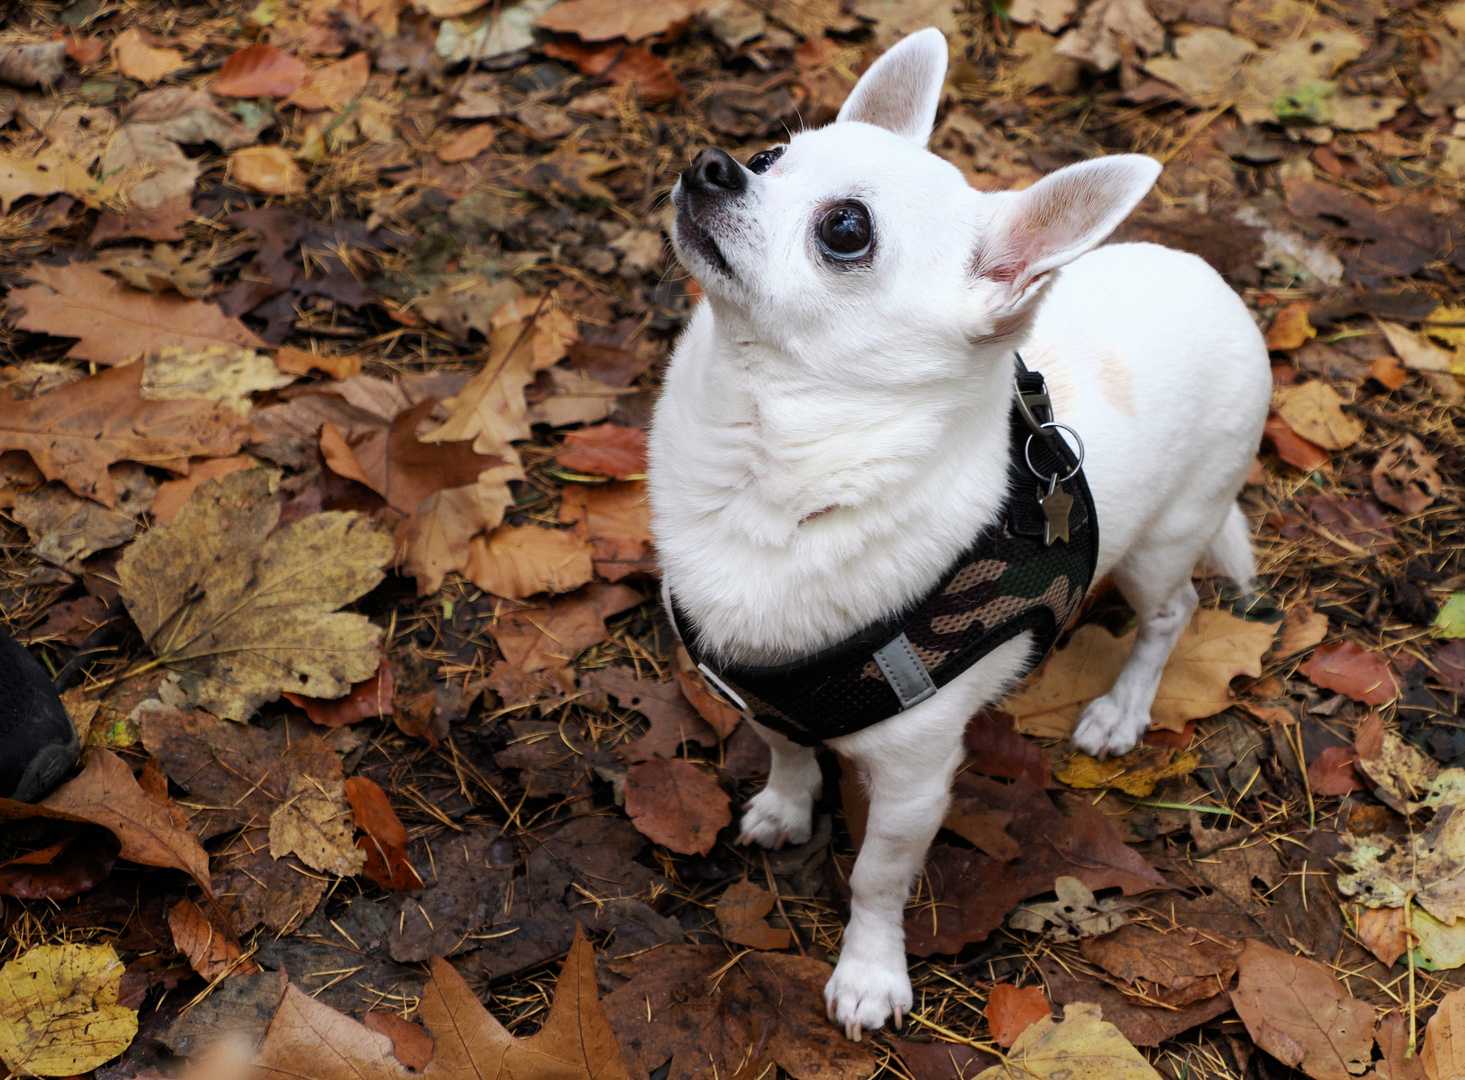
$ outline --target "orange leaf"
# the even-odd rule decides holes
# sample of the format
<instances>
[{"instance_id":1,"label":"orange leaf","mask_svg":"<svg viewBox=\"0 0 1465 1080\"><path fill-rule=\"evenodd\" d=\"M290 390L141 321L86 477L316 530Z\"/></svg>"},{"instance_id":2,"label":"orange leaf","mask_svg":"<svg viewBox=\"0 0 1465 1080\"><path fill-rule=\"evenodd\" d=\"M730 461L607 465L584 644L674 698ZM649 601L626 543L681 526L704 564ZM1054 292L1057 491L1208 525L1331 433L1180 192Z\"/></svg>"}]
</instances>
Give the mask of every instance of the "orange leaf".
<instances>
[{"instance_id":1,"label":"orange leaf","mask_svg":"<svg viewBox=\"0 0 1465 1080\"><path fill-rule=\"evenodd\" d=\"M345 780L345 790L355 822L366 833L357 843L366 853L365 876L385 888L395 890L410 890L423 888L419 874L405 856L407 833L381 787L366 777L354 776Z\"/></svg>"},{"instance_id":2,"label":"orange leaf","mask_svg":"<svg viewBox=\"0 0 1465 1080\"><path fill-rule=\"evenodd\" d=\"M463 130L447 143L436 151L437 158L446 163L453 163L472 159L489 147L496 137L497 130L493 124L481 123Z\"/></svg>"},{"instance_id":3,"label":"orange leaf","mask_svg":"<svg viewBox=\"0 0 1465 1080\"><path fill-rule=\"evenodd\" d=\"M1317 795L1340 795L1355 791L1366 790L1368 786L1355 770L1354 765L1360 755L1353 746L1332 746L1324 749L1308 766L1307 779L1311 790Z\"/></svg>"},{"instance_id":4,"label":"orange leaf","mask_svg":"<svg viewBox=\"0 0 1465 1080\"><path fill-rule=\"evenodd\" d=\"M407 1020L394 1013L370 1011L363 1016L363 1023L366 1028L390 1039L393 1045L393 1054L401 1064L418 1071L424 1068L432 1058L433 1039L422 1026Z\"/></svg>"},{"instance_id":5,"label":"orange leaf","mask_svg":"<svg viewBox=\"0 0 1465 1080\"><path fill-rule=\"evenodd\" d=\"M1331 457L1326 451L1298 435L1276 413L1268 416L1262 437L1270 443L1283 461L1306 472L1311 472L1327 464Z\"/></svg>"},{"instance_id":6,"label":"orange leaf","mask_svg":"<svg viewBox=\"0 0 1465 1080\"><path fill-rule=\"evenodd\" d=\"M153 47L138 28L131 27L118 36L112 46L113 55L120 73L129 78L137 80L151 87L168 74L188 65L181 52L173 49Z\"/></svg>"},{"instance_id":7,"label":"orange leaf","mask_svg":"<svg viewBox=\"0 0 1465 1080\"><path fill-rule=\"evenodd\" d=\"M1297 670L1319 687L1336 691L1364 704L1377 706L1393 701L1399 694L1399 682L1386 658L1379 654L1364 649L1351 640L1318 648L1309 660Z\"/></svg>"},{"instance_id":8,"label":"orange leaf","mask_svg":"<svg viewBox=\"0 0 1465 1080\"><path fill-rule=\"evenodd\" d=\"M308 697L290 692L283 692L285 698L304 710L311 721L321 726L334 729L374 717L391 715L393 697L395 688L390 664L384 656L378 672L369 679L354 685L348 694L338 699L324 699Z\"/></svg>"},{"instance_id":9,"label":"orange leaf","mask_svg":"<svg viewBox=\"0 0 1465 1080\"><path fill-rule=\"evenodd\" d=\"M106 51L106 41L99 37L78 37L74 34L67 34L64 38L67 56L79 66L86 66L98 62Z\"/></svg>"},{"instance_id":10,"label":"orange leaf","mask_svg":"<svg viewBox=\"0 0 1465 1080\"><path fill-rule=\"evenodd\" d=\"M228 160L231 179L241 187L264 194L287 195L304 190L306 177L287 150L279 146L246 147L233 153Z\"/></svg>"},{"instance_id":11,"label":"orange leaf","mask_svg":"<svg viewBox=\"0 0 1465 1080\"><path fill-rule=\"evenodd\" d=\"M208 459L192 464L188 475L175 480L166 481L158 485L158 493L151 505L150 510L156 523L165 526L171 525L177 514L192 495L207 480L217 480L234 472L254 467L261 463L249 453L222 458Z\"/></svg>"},{"instance_id":12,"label":"orange leaf","mask_svg":"<svg viewBox=\"0 0 1465 1080\"><path fill-rule=\"evenodd\" d=\"M216 78L210 87L218 96L248 98L287 98L304 84L308 69L305 64L274 46L261 44L246 47L235 52L224 61Z\"/></svg>"},{"instance_id":13,"label":"orange leaf","mask_svg":"<svg viewBox=\"0 0 1465 1080\"><path fill-rule=\"evenodd\" d=\"M292 374L306 375L314 371L319 371L336 380L342 380L361 373L361 359L359 355L351 354L328 355L294 348L282 347L274 355L275 366L281 371Z\"/></svg>"},{"instance_id":14,"label":"orange leaf","mask_svg":"<svg viewBox=\"0 0 1465 1080\"><path fill-rule=\"evenodd\" d=\"M638 100L648 105L666 102L683 97L683 89L667 63L643 47L613 43L600 46L590 46L568 41L549 41L542 46L546 55L572 63L583 73L606 79L619 86L636 84Z\"/></svg>"},{"instance_id":15,"label":"orange leaf","mask_svg":"<svg viewBox=\"0 0 1465 1080\"><path fill-rule=\"evenodd\" d=\"M360 52L345 60L327 64L309 71L299 89L292 93L283 104L292 105L309 111L325 110L342 111L367 88L371 67L370 56L365 52Z\"/></svg>"},{"instance_id":16,"label":"orange leaf","mask_svg":"<svg viewBox=\"0 0 1465 1080\"><path fill-rule=\"evenodd\" d=\"M557 459L561 466L572 471L621 479L643 475L646 470L646 433L640 430L607 423L568 434Z\"/></svg>"},{"instance_id":17,"label":"orange leaf","mask_svg":"<svg viewBox=\"0 0 1465 1080\"><path fill-rule=\"evenodd\" d=\"M168 922L176 947L188 960L191 968L206 979L212 980L227 972L243 974L258 972L258 967L250 960L241 960L241 947L230 931L216 925L192 900L183 899L168 911Z\"/></svg>"},{"instance_id":18,"label":"orange leaf","mask_svg":"<svg viewBox=\"0 0 1465 1080\"><path fill-rule=\"evenodd\" d=\"M732 821L730 801L713 774L682 758L654 757L648 761L632 765L627 771L625 809L638 831L653 841L681 854L707 855L716 843L718 831Z\"/></svg>"},{"instance_id":19,"label":"orange leaf","mask_svg":"<svg viewBox=\"0 0 1465 1080\"><path fill-rule=\"evenodd\" d=\"M1288 303L1278 312L1266 336L1266 344L1269 350L1290 350L1299 348L1318 333L1310 323L1308 316L1309 305L1299 302Z\"/></svg>"},{"instance_id":20,"label":"orange leaf","mask_svg":"<svg viewBox=\"0 0 1465 1080\"><path fill-rule=\"evenodd\" d=\"M1040 987L1034 986L1019 988L1011 984L1000 984L992 988L986 1010L986 1015L993 1040L1005 1048L1010 1048L1023 1031L1038 1021L1051 1016L1051 1008Z\"/></svg>"},{"instance_id":21,"label":"orange leaf","mask_svg":"<svg viewBox=\"0 0 1465 1080\"><path fill-rule=\"evenodd\" d=\"M689 7L681 0L567 0L553 6L535 21L535 26L561 33L573 33L585 41L603 41L619 37L632 42L684 27L690 19Z\"/></svg>"},{"instance_id":22,"label":"orange leaf","mask_svg":"<svg viewBox=\"0 0 1465 1080\"><path fill-rule=\"evenodd\" d=\"M779 950L788 948L793 936L788 929L771 927L765 919L776 904L776 897L770 892L745 878L730 886L716 904L715 910L722 936L729 942L763 950Z\"/></svg>"}]
</instances>

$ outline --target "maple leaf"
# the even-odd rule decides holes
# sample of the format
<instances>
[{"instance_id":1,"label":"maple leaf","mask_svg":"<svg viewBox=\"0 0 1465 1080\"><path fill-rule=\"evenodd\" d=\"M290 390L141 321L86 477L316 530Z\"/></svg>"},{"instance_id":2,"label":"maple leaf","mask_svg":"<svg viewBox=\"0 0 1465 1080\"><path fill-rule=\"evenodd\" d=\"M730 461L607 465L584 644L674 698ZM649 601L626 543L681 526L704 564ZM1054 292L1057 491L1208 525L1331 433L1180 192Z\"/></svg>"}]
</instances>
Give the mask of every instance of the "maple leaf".
<instances>
[{"instance_id":1,"label":"maple leaf","mask_svg":"<svg viewBox=\"0 0 1465 1080\"><path fill-rule=\"evenodd\" d=\"M48 266L36 263L27 270L25 276L37 284L11 292L10 302L27 310L15 325L21 328L59 336L80 338L65 355L107 365L121 364L145 352L182 344L199 350L214 345L235 345L259 350L265 345L238 320L226 317L216 305L169 294L152 294L131 288L85 263L72 263L65 266Z\"/></svg>"},{"instance_id":2,"label":"maple leaf","mask_svg":"<svg viewBox=\"0 0 1465 1080\"><path fill-rule=\"evenodd\" d=\"M273 531L280 515L280 502L270 496L268 473L252 469L204 484L181 510L171 527L153 529L133 545L117 568L122 598L160 664L169 667L188 699L225 718L244 719L287 688L312 697L337 698L378 670L380 633L364 616L334 611L375 587L392 555L391 539L360 514L344 512L319 513Z\"/></svg>"},{"instance_id":3,"label":"maple leaf","mask_svg":"<svg viewBox=\"0 0 1465 1080\"><path fill-rule=\"evenodd\" d=\"M419 1073L403 1066L368 1028L326 1006L292 984L288 987L255 1060L257 1080L464 1080L471 1077L529 1080L534 1077L553 1077L559 1080L627 1080L627 1071L605 1012L597 998L593 950L578 929L561 971L549 1013L541 1030L527 1039L516 1039L484 1008L457 970L439 957L431 961L432 979L423 987L419 1015L433 1037L433 1057Z\"/></svg>"}]
</instances>

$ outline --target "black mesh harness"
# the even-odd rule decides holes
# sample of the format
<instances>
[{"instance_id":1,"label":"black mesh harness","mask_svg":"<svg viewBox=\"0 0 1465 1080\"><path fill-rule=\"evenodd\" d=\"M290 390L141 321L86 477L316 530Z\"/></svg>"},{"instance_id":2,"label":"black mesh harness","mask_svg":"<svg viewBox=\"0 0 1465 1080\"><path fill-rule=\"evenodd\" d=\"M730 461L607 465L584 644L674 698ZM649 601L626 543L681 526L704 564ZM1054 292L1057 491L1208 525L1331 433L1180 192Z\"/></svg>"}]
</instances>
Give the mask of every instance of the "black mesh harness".
<instances>
[{"instance_id":1,"label":"black mesh harness","mask_svg":"<svg viewBox=\"0 0 1465 1080\"><path fill-rule=\"evenodd\" d=\"M926 595L902 611L810 656L779 665L716 664L699 646L697 626L671 596L671 611L685 646L711 685L756 720L805 746L859 731L924 701L1003 643L1026 631L1033 631L1037 645L1026 670L1036 666L1077 611L1093 577L1098 551L1098 527L1092 498L1082 471L1082 459L1059 437L1042 375L1029 370L1016 358L1016 391L1010 417L1009 500L998 521L986 528Z\"/></svg>"}]
</instances>

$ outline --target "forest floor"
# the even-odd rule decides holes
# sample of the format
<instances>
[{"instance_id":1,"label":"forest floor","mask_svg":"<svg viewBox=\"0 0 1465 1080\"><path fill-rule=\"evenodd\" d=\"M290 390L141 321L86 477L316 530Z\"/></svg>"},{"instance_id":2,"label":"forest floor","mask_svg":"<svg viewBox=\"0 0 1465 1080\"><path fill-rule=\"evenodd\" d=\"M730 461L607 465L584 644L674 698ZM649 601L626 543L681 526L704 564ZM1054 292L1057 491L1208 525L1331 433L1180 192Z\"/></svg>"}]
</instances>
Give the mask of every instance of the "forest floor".
<instances>
[{"instance_id":1,"label":"forest floor","mask_svg":"<svg viewBox=\"0 0 1465 1080\"><path fill-rule=\"evenodd\" d=\"M1465 373L1465 6L1403 0L1021 0L989 7L945 0L340 0L37 2L10 4L0 42L0 532L3 623L54 673L87 748L76 772L37 808L0 801L0 1059L13 1074L121 1079L183 1073L223 1030L251 1039L270 1077L532 1075L667 1078L1056 1076L1204 1078L1465 1077L1465 920L1464 567L1461 562ZM1242 602L1211 585L1165 676L1145 745L1116 763L1071 752L1065 738L1082 704L1105 691L1130 647L1131 613L1102 592L1053 656L1002 709L974 719L952 809L907 912L916 1003L904 1028L850 1042L824 1018L822 987L837 956L862 811L859 789L829 756L812 841L773 852L735 846L737 809L763 782L767 750L679 653L659 606L644 492L645 434L662 367L698 293L666 245L669 185L700 147L718 145L740 158L832 118L859 71L901 35L932 24L949 34L953 66L932 146L985 191L1023 187L1055 168L1110 152L1144 152L1166 165L1156 189L1118 234L1195 251L1243 296L1274 352L1274 414L1241 503L1255 525L1263 596Z\"/></svg>"}]
</instances>

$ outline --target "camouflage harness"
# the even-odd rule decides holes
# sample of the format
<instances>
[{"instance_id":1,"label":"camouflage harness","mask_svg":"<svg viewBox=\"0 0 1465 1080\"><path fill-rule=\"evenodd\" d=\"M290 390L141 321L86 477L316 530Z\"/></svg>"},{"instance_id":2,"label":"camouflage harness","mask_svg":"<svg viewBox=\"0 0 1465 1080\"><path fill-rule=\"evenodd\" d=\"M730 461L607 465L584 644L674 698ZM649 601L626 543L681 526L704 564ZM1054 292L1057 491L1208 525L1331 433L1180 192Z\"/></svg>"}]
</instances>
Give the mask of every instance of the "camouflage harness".
<instances>
[{"instance_id":1,"label":"camouflage harness","mask_svg":"<svg viewBox=\"0 0 1465 1080\"><path fill-rule=\"evenodd\" d=\"M686 648L712 685L758 722L808 746L859 731L923 701L1003 643L1030 630L1037 644L1025 672L1036 666L1077 611L1091 582L1098 553L1098 529L1093 501L1081 469L1082 461L1057 434L1042 374L1028 371L1019 356L1016 363L1017 390L1010 418L1009 502L1002 517L979 535L930 592L912 606L810 656L777 666L718 665L699 649L697 627L672 597L672 613ZM1051 478L1040 485L1034 475Z\"/></svg>"}]
</instances>

